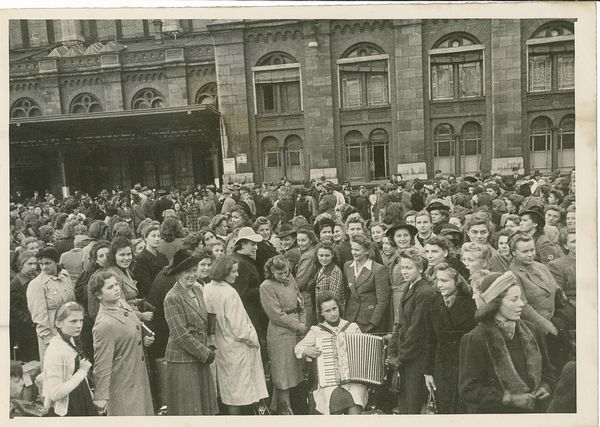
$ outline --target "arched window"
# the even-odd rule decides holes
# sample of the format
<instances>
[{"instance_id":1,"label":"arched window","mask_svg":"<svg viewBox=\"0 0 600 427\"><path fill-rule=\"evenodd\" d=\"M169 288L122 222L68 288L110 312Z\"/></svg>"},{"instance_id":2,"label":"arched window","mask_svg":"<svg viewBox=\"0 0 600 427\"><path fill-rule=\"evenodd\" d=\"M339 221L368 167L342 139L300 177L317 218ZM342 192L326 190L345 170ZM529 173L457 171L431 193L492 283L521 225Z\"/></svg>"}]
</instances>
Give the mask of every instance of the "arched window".
<instances>
[{"instance_id":1,"label":"arched window","mask_svg":"<svg viewBox=\"0 0 600 427\"><path fill-rule=\"evenodd\" d=\"M389 104L389 80L388 76L389 60L389 55L385 54L382 49L372 43L361 43L348 49L341 58L337 60L339 75L342 108L351 108Z\"/></svg>"},{"instance_id":2,"label":"arched window","mask_svg":"<svg viewBox=\"0 0 600 427\"><path fill-rule=\"evenodd\" d=\"M137 92L133 98L132 103L132 109L140 109L159 108L165 106L164 97L156 90L152 88L146 88Z\"/></svg>"},{"instance_id":3,"label":"arched window","mask_svg":"<svg viewBox=\"0 0 600 427\"><path fill-rule=\"evenodd\" d=\"M474 36L464 33L452 33L439 40L429 52L431 87L431 100L445 100L478 97L484 95L483 62L483 47Z\"/></svg>"},{"instance_id":4,"label":"arched window","mask_svg":"<svg viewBox=\"0 0 600 427\"><path fill-rule=\"evenodd\" d=\"M218 105L217 100L217 86L215 82L210 82L212 83L208 83L201 87L196 96L196 104L216 106Z\"/></svg>"},{"instance_id":5,"label":"arched window","mask_svg":"<svg viewBox=\"0 0 600 427\"><path fill-rule=\"evenodd\" d=\"M475 122L469 122L464 124L461 130L460 136L461 146L461 155L477 155L481 154L482 129L480 124Z\"/></svg>"},{"instance_id":6,"label":"arched window","mask_svg":"<svg viewBox=\"0 0 600 427\"><path fill-rule=\"evenodd\" d=\"M100 103L97 98L93 95L89 93L84 93L76 96L71 103L70 110L71 114L86 113L93 113L102 111L102 107Z\"/></svg>"},{"instance_id":7,"label":"arched window","mask_svg":"<svg viewBox=\"0 0 600 427\"><path fill-rule=\"evenodd\" d=\"M253 74L255 89L255 113L274 113L297 112L302 110L302 98L300 65L295 58L290 55L283 52L272 52L261 59L253 69Z\"/></svg>"},{"instance_id":8,"label":"arched window","mask_svg":"<svg viewBox=\"0 0 600 427\"><path fill-rule=\"evenodd\" d=\"M559 134L559 150L571 150L575 149L575 116L569 115L563 118L560 123Z\"/></svg>"},{"instance_id":9,"label":"arched window","mask_svg":"<svg viewBox=\"0 0 600 427\"><path fill-rule=\"evenodd\" d=\"M551 149L552 133L552 123L549 118L543 117L538 117L532 122L530 132L530 139L531 143L530 150L533 151L547 151Z\"/></svg>"},{"instance_id":10,"label":"arched window","mask_svg":"<svg viewBox=\"0 0 600 427\"><path fill-rule=\"evenodd\" d=\"M543 92L555 90L573 90L575 85L574 78L574 29L572 23L560 21L552 21L543 25L536 30L530 39L526 41L528 61L528 88L530 92Z\"/></svg>"},{"instance_id":11,"label":"arched window","mask_svg":"<svg viewBox=\"0 0 600 427\"><path fill-rule=\"evenodd\" d=\"M346 159L346 178L365 178L364 167L364 145L365 141L363 135L359 131L353 130L346 134L344 138Z\"/></svg>"},{"instance_id":12,"label":"arched window","mask_svg":"<svg viewBox=\"0 0 600 427\"><path fill-rule=\"evenodd\" d=\"M15 102L11 108L10 114L11 118L21 118L41 116L42 115L42 111L38 104L34 100L30 98L20 98Z\"/></svg>"},{"instance_id":13,"label":"arched window","mask_svg":"<svg viewBox=\"0 0 600 427\"><path fill-rule=\"evenodd\" d=\"M447 124L440 124L435 128L434 133L434 156L439 157L443 157L454 156L454 144L455 134L454 129L451 125Z\"/></svg>"}]
</instances>

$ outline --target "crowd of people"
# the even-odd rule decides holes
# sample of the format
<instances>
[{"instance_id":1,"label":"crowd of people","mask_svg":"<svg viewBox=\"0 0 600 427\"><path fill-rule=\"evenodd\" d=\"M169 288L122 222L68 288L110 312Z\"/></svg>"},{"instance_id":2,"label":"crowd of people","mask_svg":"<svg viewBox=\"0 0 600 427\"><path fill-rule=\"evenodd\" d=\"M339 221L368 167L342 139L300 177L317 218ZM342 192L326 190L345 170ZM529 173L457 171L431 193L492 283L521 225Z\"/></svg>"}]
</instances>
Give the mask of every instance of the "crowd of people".
<instances>
[{"instance_id":1,"label":"crowd of people","mask_svg":"<svg viewBox=\"0 0 600 427\"><path fill-rule=\"evenodd\" d=\"M48 192L27 197L14 192L10 206L10 274L11 415L22 415L19 395L23 387L22 363L39 360L42 372L36 382L47 416L271 414L356 414L367 412L418 414L434 400L437 413L575 412L575 312L576 292L575 173L522 176L516 168L511 176L447 176L436 170L435 179L406 181L397 175L388 183L371 188L331 183L324 178L294 186L287 180L257 185L235 184L154 190L137 183L132 189L103 190L95 197L79 191L61 200ZM315 365L323 350L319 345L323 337L360 333L383 337L386 344L386 380L371 386L357 381L321 386Z\"/></svg>"}]
</instances>

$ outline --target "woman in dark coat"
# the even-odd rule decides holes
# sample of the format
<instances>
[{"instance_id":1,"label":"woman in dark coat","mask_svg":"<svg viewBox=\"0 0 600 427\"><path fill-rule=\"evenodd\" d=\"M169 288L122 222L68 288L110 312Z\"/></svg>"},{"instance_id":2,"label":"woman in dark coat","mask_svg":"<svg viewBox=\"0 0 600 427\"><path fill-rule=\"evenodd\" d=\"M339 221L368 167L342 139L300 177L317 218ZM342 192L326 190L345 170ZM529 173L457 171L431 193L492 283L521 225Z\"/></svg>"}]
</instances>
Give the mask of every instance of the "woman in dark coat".
<instances>
[{"instance_id":1,"label":"woman in dark coat","mask_svg":"<svg viewBox=\"0 0 600 427\"><path fill-rule=\"evenodd\" d=\"M474 328L476 324L474 317L476 307L470 288L467 283L457 271L446 263L440 263L435 268L435 282L439 293L434 294L427 313L429 331L426 346L425 384L430 392L435 394L438 412L442 414L462 413L464 409L458 400L458 385L459 347L462 336Z\"/></svg>"},{"instance_id":2,"label":"woman in dark coat","mask_svg":"<svg viewBox=\"0 0 600 427\"><path fill-rule=\"evenodd\" d=\"M475 318L479 323L477 327L462 338L459 357L459 395L466 405L467 413L508 413L543 412L556 380L554 369L549 361L544 337L531 322L521 321L521 312L525 305L521 297L521 289L514 274L509 271L503 274L493 272L485 277L474 291L477 310Z\"/></svg>"},{"instance_id":3,"label":"woman in dark coat","mask_svg":"<svg viewBox=\"0 0 600 427\"><path fill-rule=\"evenodd\" d=\"M425 399L426 390L424 381L427 339L427 312L429 303L435 292L432 286L423 276L427 261L421 257L417 249L412 248L400 251L400 269L404 279L408 283L406 292L402 296L400 301L399 320L389 346L390 355L389 364L399 371L401 379L399 394L398 409L401 414L419 414Z\"/></svg>"},{"instance_id":4,"label":"woman in dark coat","mask_svg":"<svg viewBox=\"0 0 600 427\"><path fill-rule=\"evenodd\" d=\"M364 333L369 332L385 332L388 324L387 311L390 301L390 283L385 267L373 260L372 242L360 235L351 238L351 249L354 261L345 263L344 274L350 291L345 310L345 320L356 323Z\"/></svg>"},{"instance_id":5,"label":"woman in dark coat","mask_svg":"<svg viewBox=\"0 0 600 427\"><path fill-rule=\"evenodd\" d=\"M165 316L169 329L169 336L165 357L167 361L167 398L169 415L213 415L218 413L216 392L209 367L215 357L215 350L208 345L208 315L201 286L196 283L196 274L198 266L198 259L188 255L182 250L174 255L172 272L176 275L177 281L167 294L164 303Z\"/></svg>"},{"instance_id":6,"label":"woman in dark coat","mask_svg":"<svg viewBox=\"0 0 600 427\"><path fill-rule=\"evenodd\" d=\"M264 280L265 276L264 268L268 260L278 254L276 249L270 241L272 232L272 226L267 217L258 217L253 224L253 228L256 233L262 236L263 240L257 244L256 263L261 280Z\"/></svg>"},{"instance_id":7,"label":"woman in dark coat","mask_svg":"<svg viewBox=\"0 0 600 427\"><path fill-rule=\"evenodd\" d=\"M138 296L141 298L145 298L153 281L156 276L163 268L169 264L169 261L165 255L157 250L161 240L160 229L158 225L151 225L142 230L142 236L146 243L145 248L138 257L133 272L134 275L137 280Z\"/></svg>"},{"instance_id":8,"label":"woman in dark coat","mask_svg":"<svg viewBox=\"0 0 600 427\"><path fill-rule=\"evenodd\" d=\"M37 334L35 324L32 319L27 303L27 298L26 294L28 286L32 279L38 275L38 266L36 256L32 253L24 250L18 257L17 262L19 271L15 277L10 283L10 341L11 351L15 350L16 360L26 362L39 359Z\"/></svg>"}]
</instances>

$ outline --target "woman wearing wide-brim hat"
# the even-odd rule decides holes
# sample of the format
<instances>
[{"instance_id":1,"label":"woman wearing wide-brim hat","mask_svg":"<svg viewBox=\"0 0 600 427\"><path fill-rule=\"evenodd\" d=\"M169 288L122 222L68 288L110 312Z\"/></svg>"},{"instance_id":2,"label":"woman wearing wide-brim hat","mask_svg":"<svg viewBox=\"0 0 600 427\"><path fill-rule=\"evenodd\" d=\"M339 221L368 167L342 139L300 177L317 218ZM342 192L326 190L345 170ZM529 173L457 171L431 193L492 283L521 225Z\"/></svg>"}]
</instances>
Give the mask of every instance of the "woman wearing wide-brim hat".
<instances>
[{"instance_id":1,"label":"woman wearing wide-brim hat","mask_svg":"<svg viewBox=\"0 0 600 427\"><path fill-rule=\"evenodd\" d=\"M544 234L545 218L543 207L539 206L532 206L518 214L521 216L521 222L519 226L520 230L533 238L535 245L536 256L535 260L544 264L548 264L552 260L560 258L563 254L562 250Z\"/></svg>"},{"instance_id":2,"label":"woman wearing wide-brim hat","mask_svg":"<svg viewBox=\"0 0 600 427\"><path fill-rule=\"evenodd\" d=\"M550 363L544 338L533 324L520 319L525 304L522 299L521 290L516 277L510 271L503 274L492 273L485 277L475 290L475 300L478 307L474 317L479 323L477 327L463 337L460 345L459 393L469 413L508 413L543 412L556 380L554 369Z\"/></svg>"},{"instance_id":3,"label":"woman wearing wide-brim hat","mask_svg":"<svg viewBox=\"0 0 600 427\"><path fill-rule=\"evenodd\" d=\"M215 350L209 347L208 338L208 313L205 305L202 287L196 282L199 259L191 256L186 251L180 250L174 255L172 271L178 280L167 294L164 301L164 309L166 321L169 327L169 336L165 356L167 363L167 406L169 415L212 415L218 413L216 393L210 367L215 357Z\"/></svg>"},{"instance_id":4,"label":"woman wearing wide-brim hat","mask_svg":"<svg viewBox=\"0 0 600 427\"><path fill-rule=\"evenodd\" d=\"M418 232L415 226L408 224L395 224L385 232L391 244L397 251L395 259L388 264L387 268L390 281L390 285L392 296L391 322L392 326L397 323L399 314L400 301L403 293L406 289L407 283L404 279L400 271L399 259L399 252L414 246L414 239Z\"/></svg>"}]
</instances>

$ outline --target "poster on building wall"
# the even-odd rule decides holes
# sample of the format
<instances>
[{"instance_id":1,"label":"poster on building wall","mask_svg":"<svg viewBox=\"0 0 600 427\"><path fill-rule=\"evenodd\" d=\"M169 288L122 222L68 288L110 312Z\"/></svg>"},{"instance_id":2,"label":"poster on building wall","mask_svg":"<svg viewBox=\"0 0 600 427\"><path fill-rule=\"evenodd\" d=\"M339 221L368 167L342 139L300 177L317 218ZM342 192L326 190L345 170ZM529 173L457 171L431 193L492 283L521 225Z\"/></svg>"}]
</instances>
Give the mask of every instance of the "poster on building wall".
<instances>
[{"instance_id":1,"label":"poster on building wall","mask_svg":"<svg viewBox=\"0 0 600 427\"><path fill-rule=\"evenodd\" d=\"M236 159L234 158L224 158L223 161L223 168L224 174L235 174L236 172L236 165L235 163Z\"/></svg>"},{"instance_id":2,"label":"poster on building wall","mask_svg":"<svg viewBox=\"0 0 600 427\"><path fill-rule=\"evenodd\" d=\"M236 162L239 164L246 164L247 162L247 155L246 153L236 154Z\"/></svg>"}]
</instances>

